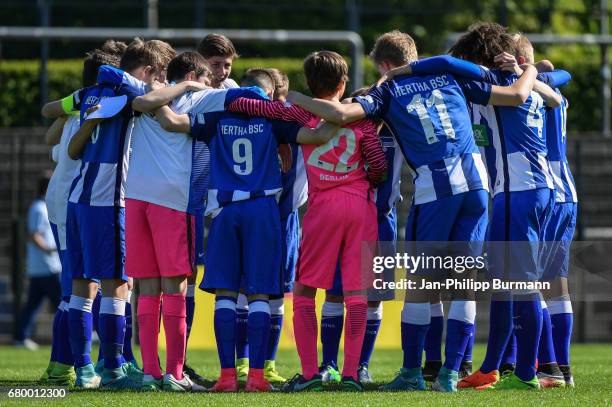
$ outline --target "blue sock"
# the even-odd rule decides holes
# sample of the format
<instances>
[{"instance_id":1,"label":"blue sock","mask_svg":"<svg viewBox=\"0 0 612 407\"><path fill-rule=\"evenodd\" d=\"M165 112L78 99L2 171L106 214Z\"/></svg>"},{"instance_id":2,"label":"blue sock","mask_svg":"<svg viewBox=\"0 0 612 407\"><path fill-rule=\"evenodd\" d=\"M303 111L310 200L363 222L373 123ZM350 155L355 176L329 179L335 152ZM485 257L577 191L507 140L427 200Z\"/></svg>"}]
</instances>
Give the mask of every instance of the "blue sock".
<instances>
[{"instance_id":1,"label":"blue sock","mask_svg":"<svg viewBox=\"0 0 612 407\"><path fill-rule=\"evenodd\" d=\"M465 350L473 330L473 322L476 316L476 305L475 301L453 300L449 311L447 325L447 331L445 347L445 358L444 367L451 370L458 372L463 359Z\"/></svg>"},{"instance_id":2,"label":"blue sock","mask_svg":"<svg viewBox=\"0 0 612 407\"><path fill-rule=\"evenodd\" d=\"M132 345L133 327L132 307L130 302L127 302L125 308L125 332L123 346L123 350L122 355L124 359L129 362L135 361L136 359L133 353ZM131 296L131 291L129 295Z\"/></svg>"},{"instance_id":3,"label":"blue sock","mask_svg":"<svg viewBox=\"0 0 612 407\"><path fill-rule=\"evenodd\" d=\"M61 319L63 311L59 306L55 313L52 326L52 340L50 362L57 362L58 358L58 346L59 346L58 342L60 338L60 329Z\"/></svg>"},{"instance_id":4,"label":"blue sock","mask_svg":"<svg viewBox=\"0 0 612 407\"><path fill-rule=\"evenodd\" d=\"M548 301L548 304L551 320L553 341L554 345L556 362L561 366L570 366L570 348L573 320L573 312L571 302L567 299L560 298Z\"/></svg>"},{"instance_id":5,"label":"blue sock","mask_svg":"<svg viewBox=\"0 0 612 407\"><path fill-rule=\"evenodd\" d=\"M100 319L99 323L100 331L100 346L104 361L104 369L115 369L120 368L125 361L122 356L126 325L126 319L125 315L126 301L115 297L103 297L100 306Z\"/></svg>"},{"instance_id":6,"label":"blue sock","mask_svg":"<svg viewBox=\"0 0 612 407\"><path fill-rule=\"evenodd\" d=\"M58 343L57 362L67 365L74 365L70 342L70 332L69 323L70 325L68 306L65 302L60 318L59 332Z\"/></svg>"},{"instance_id":7,"label":"blue sock","mask_svg":"<svg viewBox=\"0 0 612 407\"><path fill-rule=\"evenodd\" d=\"M484 373L488 373L494 370L498 370L500 365L502 356L512 331L512 305L511 296L507 294L506 299L492 299L490 306L490 315L489 319L490 323L487 348L485 358L480 369Z\"/></svg>"},{"instance_id":8,"label":"blue sock","mask_svg":"<svg viewBox=\"0 0 612 407\"><path fill-rule=\"evenodd\" d=\"M274 300L270 301L271 314L270 317L270 328L268 344L267 349L266 356L265 360L275 360L282 330L283 319L284 315L283 299L278 300Z\"/></svg>"},{"instance_id":9,"label":"blue sock","mask_svg":"<svg viewBox=\"0 0 612 407\"><path fill-rule=\"evenodd\" d=\"M539 343L538 352L537 356L539 364L543 364L556 363L555 352L552 334L551 318L545 302L541 303L542 307L542 329Z\"/></svg>"},{"instance_id":10,"label":"blue sock","mask_svg":"<svg viewBox=\"0 0 612 407\"><path fill-rule=\"evenodd\" d=\"M409 369L414 368L420 368L422 363L422 355L424 348L425 339L430 326L429 324L431 316L429 303L405 303L401 316L401 336L403 355L403 368Z\"/></svg>"},{"instance_id":11,"label":"blue sock","mask_svg":"<svg viewBox=\"0 0 612 407\"><path fill-rule=\"evenodd\" d=\"M472 362L472 358L475 333L475 324L471 324L470 336L464 353L463 362Z\"/></svg>"},{"instance_id":12,"label":"blue sock","mask_svg":"<svg viewBox=\"0 0 612 407\"><path fill-rule=\"evenodd\" d=\"M500 365L509 365L516 366L516 354L517 350L516 337L514 330L511 334L501 359Z\"/></svg>"},{"instance_id":13,"label":"blue sock","mask_svg":"<svg viewBox=\"0 0 612 407\"><path fill-rule=\"evenodd\" d=\"M92 310L92 319L93 329L97 334L99 339L100 337L99 314L102 295L99 289L93 301ZM103 359L101 347L98 350L98 356L97 360L99 361Z\"/></svg>"},{"instance_id":14,"label":"blue sock","mask_svg":"<svg viewBox=\"0 0 612 407\"><path fill-rule=\"evenodd\" d=\"M190 334L193 323L194 318L195 306L195 285L188 285L187 290L187 294L185 299L186 303L186 315L187 337L188 341Z\"/></svg>"},{"instance_id":15,"label":"blue sock","mask_svg":"<svg viewBox=\"0 0 612 407\"><path fill-rule=\"evenodd\" d=\"M92 363L90 355L91 351L92 325L92 312L91 312L93 301L86 298L74 296L71 297L69 308L69 321L70 343L75 368L79 368Z\"/></svg>"},{"instance_id":16,"label":"blue sock","mask_svg":"<svg viewBox=\"0 0 612 407\"><path fill-rule=\"evenodd\" d=\"M335 303L326 301L323 306L322 310L321 325L321 338L323 358L322 363L325 365L330 365L337 369L338 354L344 323L344 303Z\"/></svg>"},{"instance_id":17,"label":"blue sock","mask_svg":"<svg viewBox=\"0 0 612 407\"><path fill-rule=\"evenodd\" d=\"M248 358L249 350L247 327L248 321L248 309L236 309L236 319L235 323L236 327L236 340L235 338L236 346L236 358L239 359Z\"/></svg>"},{"instance_id":18,"label":"blue sock","mask_svg":"<svg viewBox=\"0 0 612 407\"><path fill-rule=\"evenodd\" d=\"M517 361L515 369L515 373L521 380L526 381L533 379L536 373L536 367L537 353L542 327L542 312L539 294L530 294L526 295L515 296L513 302L514 324L517 343Z\"/></svg>"},{"instance_id":19,"label":"blue sock","mask_svg":"<svg viewBox=\"0 0 612 407\"><path fill-rule=\"evenodd\" d=\"M268 349L270 329L271 320L270 315L270 308L267 300L256 300L249 303L248 321L247 328L248 332L249 354L249 368L258 369L263 369Z\"/></svg>"},{"instance_id":20,"label":"blue sock","mask_svg":"<svg viewBox=\"0 0 612 407\"><path fill-rule=\"evenodd\" d=\"M368 366L374 349L375 344L382 320L382 304L376 308L368 307L368 316L364 338L360 358L360 365Z\"/></svg>"},{"instance_id":21,"label":"blue sock","mask_svg":"<svg viewBox=\"0 0 612 407\"><path fill-rule=\"evenodd\" d=\"M236 302L235 298L218 296L216 298L214 316L214 329L220 363L222 369L229 368L235 368L235 357L236 335L237 328L236 319Z\"/></svg>"},{"instance_id":22,"label":"blue sock","mask_svg":"<svg viewBox=\"0 0 612 407\"><path fill-rule=\"evenodd\" d=\"M430 308L432 313L430 326L425 341L425 347L426 361L442 361L442 342L444 326L444 317L442 303L438 303L436 304L431 304Z\"/></svg>"}]
</instances>

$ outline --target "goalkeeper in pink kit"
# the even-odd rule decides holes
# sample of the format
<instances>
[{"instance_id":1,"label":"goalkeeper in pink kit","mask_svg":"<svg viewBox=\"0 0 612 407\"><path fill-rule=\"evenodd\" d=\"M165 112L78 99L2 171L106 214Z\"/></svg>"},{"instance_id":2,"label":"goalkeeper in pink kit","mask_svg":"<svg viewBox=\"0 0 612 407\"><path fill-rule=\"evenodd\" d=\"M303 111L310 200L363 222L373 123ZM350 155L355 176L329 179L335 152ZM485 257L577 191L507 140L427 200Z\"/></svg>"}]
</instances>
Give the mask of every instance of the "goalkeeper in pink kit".
<instances>
[{"instance_id":1,"label":"goalkeeper in pink kit","mask_svg":"<svg viewBox=\"0 0 612 407\"><path fill-rule=\"evenodd\" d=\"M377 124L370 120L362 120L341 128L329 142L320 146L302 145L309 186L308 209L304 217L293 302L295 338L302 366L302 375L298 374L284 386L282 390L291 392L321 389L322 383L318 368L317 349L318 327L315 310L315 296L317 288L328 289L332 287L337 262L340 263L347 315L345 323L344 361L342 386L345 390L360 391L362 387L357 378L357 372L366 323L367 313L366 289L371 285L371 254L367 247L362 256L363 242L377 242L377 211L374 198L374 186L384 178L387 165L381 143L377 135ZM343 58L335 52L321 51L310 55L304 62L304 69L309 88L316 97L337 102L344 92L349 69ZM319 125L320 119L297 106L284 106L282 102L271 102L238 98L228 109L253 115L298 122L303 125L314 128Z\"/></svg>"}]
</instances>

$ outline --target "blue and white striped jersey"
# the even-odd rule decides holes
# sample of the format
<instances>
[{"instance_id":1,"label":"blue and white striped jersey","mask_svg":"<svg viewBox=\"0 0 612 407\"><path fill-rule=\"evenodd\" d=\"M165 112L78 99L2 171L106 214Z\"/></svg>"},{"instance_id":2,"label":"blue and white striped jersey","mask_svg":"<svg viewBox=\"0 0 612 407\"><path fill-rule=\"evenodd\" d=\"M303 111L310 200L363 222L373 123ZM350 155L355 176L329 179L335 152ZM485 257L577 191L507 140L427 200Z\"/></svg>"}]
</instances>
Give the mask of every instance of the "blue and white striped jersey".
<instances>
[{"instance_id":1,"label":"blue and white striped jersey","mask_svg":"<svg viewBox=\"0 0 612 407\"><path fill-rule=\"evenodd\" d=\"M382 119L394 136L413 174L415 187L414 204L421 204L472 190L484 189L489 190L485 167L474 139L467 106L468 101L481 104L487 104L490 97L491 88L490 84L460 79L449 74L440 75L398 76L371 90L368 95L354 98L365 110L367 117L377 120Z\"/></svg>"},{"instance_id":2,"label":"blue and white striped jersey","mask_svg":"<svg viewBox=\"0 0 612 407\"><path fill-rule=\"evenodd\" d=\"M286 173L281 173L282 192L279 199L279 206L281 219L285 219L295 210L304 204L308 198L308 185L306 172L302 150L299 144L290 144L293 159L291 169Z\"/></svg>"},{"instance_id":3,"label":"blue and white striped jersey","mask_svg":"<svg viewBox=\"0 0 612 407\"><path fill-rule=\"evenodd\" d=\"M561 106L553 109L547 109L546 114L546 143L548 151L548 159L551 166L553 179L555 190L555 198L556 202L570 202L577 203L578 199L575 184L568 162L566 153L567 147L566 127L568 103L566 98L563 96ZM556 92L561 95L560 89L556 89Z\"/></svg>"},{"instance_id":4,"label":"blue and white striped jersey","mask_svg":"<svg viewBox=\"0 0 612 407\"><path fill-rule=\"evenodd\" d=\"M376 195L376 199L378 214L380 216L388 214L402 198L400 192L401 176L401 172L403 161L402 153L393 135L385 124L383 125L379 133L383 149L388 166L387 175L387 179L383 182L377 185Z\"/></svg>"},{"instance_id":5,"label":"blue and white striped jersey","mask_svg":"<svg viewBox=\"0 0 612 407\"><path fill-rule=\"evenodd\" d=\"M212 157L206 214L212 213L216 210L232 202L251 199L264 196L278 196L282 190L281 177L278 155L278 143L295 143L297 135L301 127L299 124L279 121L272 121L257 117L251 117L241 114L226 112L202 113L190 114L191 135L204 142L209 146ZM253 97L253 92L244 91L244 96Z\"/></svg>"},{"instance_id":6,"label":"blue and white striped jersey","mask_svg":"<svg viewBox=\"0 0 612 407\"><path fill-rule=\"evenodd\" d=\"M70 202L96 206L124 206L125 183L129 160L128 148L133 124L133 112L131 108L131 102L136 96L126 88L104 84L99 84L76 91L73 95L73 106L80 110L80 118L82 122L87 109L97 104L102 99L122 95L128 95L128 102L121 112L112 118L105 120L98 125L93 132L91 138L85 147L81 159L81 165L76 174L71 186L69 200Z\"/></svg>"},{"instance_id":7,"label":"blue and white striped jersey","mask_svg":"<svg viewBox=\"0 0 612 407\"><path fill-rule=\"evenodd\" d=\"M532 91L526 102L518 107L507 107L473 106L472 117L477 133L478 144L483 148L488 171L492 185L493 195L502 192L507 192L531 190L541 188L553 188L552 174L547 158L546 137L545 133L546 109L543 98L537 93ZM496 85L505 86L511 85L518 77L514 74L498 70L489 70L487 81Z\"/></svg>"}]
</instances>

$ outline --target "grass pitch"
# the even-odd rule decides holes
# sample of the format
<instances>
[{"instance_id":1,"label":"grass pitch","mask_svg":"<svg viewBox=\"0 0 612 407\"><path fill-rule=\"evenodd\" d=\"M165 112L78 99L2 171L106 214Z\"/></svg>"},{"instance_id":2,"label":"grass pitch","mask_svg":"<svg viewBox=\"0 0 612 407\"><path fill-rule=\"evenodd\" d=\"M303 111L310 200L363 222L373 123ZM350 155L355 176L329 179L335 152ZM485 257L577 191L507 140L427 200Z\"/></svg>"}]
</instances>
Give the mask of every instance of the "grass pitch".
<instances>
[{"instance_id":1,"label":"grass pitch","mask_svg":"<svg viewBox=\"0 0 612 407\"><path fill-rule=\"evenodd\" d=\"M8 399L8 389L19 387L35 387L37 379L47 365L49 349L44 347L35 352L9 347L0 347L0 406L27 404L69 406L128 406L215 405L232 407L239 406L368 406L433 405L454 406L529 406L540 405L563 406L612 406L612 345L573 345L572 362L576 384L576 389L554 389L536 392L510 391L495 391L489 392L461 391L455 394L444 394L432 392L390 393L371 391L360 394L335 391L332 387L321 393L275 394L185 394L95 391L69 391L65 399ZM371 364L371 371L375 380L382 383L391 379L401 364L401 350L376 349ZM209 378L214 378L220 373L216 352L212 350L190 350L188 355L190 364L200 373ZM299 361L294 350L280 350L277 361L279 372L289 378L299 370ZM484 352L484 345L478 345L475 349L475 367L478 367Z\"/></svg>"}]
</instances>

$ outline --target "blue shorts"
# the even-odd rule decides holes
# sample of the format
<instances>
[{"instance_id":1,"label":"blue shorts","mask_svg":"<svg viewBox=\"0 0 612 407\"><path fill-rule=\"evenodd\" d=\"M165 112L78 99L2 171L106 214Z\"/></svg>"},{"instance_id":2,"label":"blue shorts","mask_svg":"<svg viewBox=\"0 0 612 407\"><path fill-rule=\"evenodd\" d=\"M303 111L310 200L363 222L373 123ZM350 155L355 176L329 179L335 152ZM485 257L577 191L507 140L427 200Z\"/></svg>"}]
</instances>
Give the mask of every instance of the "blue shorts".
<instances>
[{"instance_id":1,"label":"blue shorts","mask_svg":"<svg viewBox=\"0 0 612 407\"><path fill-rule=\"evenodd\" d=\"M488 193L484 190L473 190L430 202L411 206L406 227L406 251L414 255L437 256L459 255L476 257L482 255L483 243L485 239L488 220ZM445 279L453 269L437 268L430 268L420 268L415 271L415 275L425 275Z\"/></svg>"},{"instance_id":2,"label":"blue shorts","mask_svg":"<svg viewBox=\"0 0 612 407\"><path fill-rule=\"evenodd\" d=\"M541 275L541 258L544 246L540 243L544 238L546 228L551 216L554 205L554 191L545 187L535 190L499 193L493 199L493 204L491 220L487 233L488 275L490 279L503 279L509 281L537 281Z\"/></svg>"},{"instance_id":3,"label":"blue shorts","mask_svg":"<svg viewBox=\"0 0 612 407\"><path fill-rule=\"evenodd\" d=\"M67 250L67 262L73 279L88 279L92 280L115 279L127 281L125 270L125 209L118 207L99 207L73 203L69 202L68 207L66 228Z\"/></svg>"},{"instance_id":4,"label":"blue shorts","mask_svg":"<svg viewBox=\"0 0 612 407\"><path fill-rule=\"evenodd\" d=\"M195 223L195 245L196 261L196 265L203 265L205 261L204 238L204 209L200 210L197 210L194 215Z\"/></svg>"},{"instance_id":5,"label":"blue shorts","mask_svg":"<svg viewBox=\"0 0 612 407\"><path fill-rule=\"evenodd\" d=\"M60 224L50 223L51 228L56 245L62 269L60 276L61 290L62 300L69 301L72 291L72 277L67 263L66 254L67 253L66 246L66 224Z\"/></svg>"},{"instance_id":6,"label":"blue shorts","mask_svg":"<svg viewBox=\"0 0 612 407\"><path fill-rule=\"evenodd\" d=\"M254 294L282 295L283 283L281 264L281 229L278 205L274 197L264 197L235 202L223 207L210 224L204 275L199 288L212 293L218 288L236 292L241 291L247 295Z\"/></svg>"},{"instance_id":7,"label":"blue shorts","mask_svg":"<svg viewBox=\"0 0 612 407\"><path fill-rule=\"evenodd\" d=\"M388 214L382 213L378 213L378 240L386 243L379 247L381 251L377 255L390 256L394 256L395 252L397 237L397 211L395 205ZM393 290L377 290L371 287L368 291L368 301L386 301L395 299L395 294ZM336 267L332 289L326 290L327 295L343 296L343 291L341 273L339 263ZM387 282L395 281L395 269L386 269L383 273L383 280Z\"/></svg>"},{"instance_id":8,"label":"blue shorts","mask_svg":"<svg viewBox=\"0 0 612 407\"><path fill-rule=\"evenodd\" d=\"M569 269L570 248L576 226L577 210L577 204L572 202L561 203L555 202L550 219L545 230L545 251L543 267L542 281L551 281L559 277L567 278Z\"/></svg>"},{"instance_id":9,"label":"blue shorts","mask_svg":"<svg viewBox=\"0 0 612 407\"><path fill-rule=\"evenodd\" d=\"M295 276L295 272L299 249L300 229L300 224L298 210L295 210L290 213L286 219L281 219L281 238L282 262L284 289L284 293L289 293L293 291Z\"/></svg>"}]
</instances>

